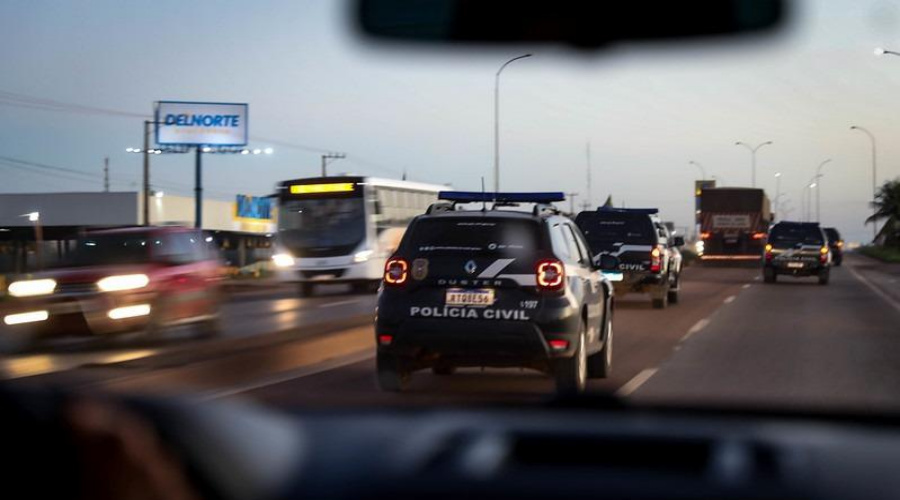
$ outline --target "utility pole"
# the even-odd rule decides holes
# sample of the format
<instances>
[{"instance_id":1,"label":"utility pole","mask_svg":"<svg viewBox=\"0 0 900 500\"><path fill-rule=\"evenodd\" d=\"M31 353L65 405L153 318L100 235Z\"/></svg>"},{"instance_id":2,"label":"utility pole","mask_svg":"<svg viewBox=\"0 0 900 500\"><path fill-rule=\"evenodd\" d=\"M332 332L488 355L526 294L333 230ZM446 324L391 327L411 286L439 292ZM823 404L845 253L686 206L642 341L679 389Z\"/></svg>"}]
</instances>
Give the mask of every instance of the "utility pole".
<instances>
[{"instance_id":1,"label":"utility pole","mask_svg":"<svg viewBox=\"0 0 900 500\"><path fill-rule=\"evenodd\" d=\"M109 157L105 157L104 160L104 192L109 192Z\"/></svg>"},{"instance_id":2,"label":"utility pole","mask_svg":"<svg viewBox=\"0 0 900 500\"><path fill-rule=\"evenodd\" d=\"M570 214L574 214L575 210L574 205L574 200L576 196L580 193L574 192L565 193L567 197L568 195L570 202Z\"/></svg>"},{"instance_id":3,"label":"utility pole","mask_svg":"<svg viewBox=\"0 0 900 500\"><path fill-rule=\"evenodd\" d=\"M346 158L346 155L342 153L326 153L321 156L321 177L327 177L326 169L327 165L332 161Z\"/></svg>"},{"instance_id":4,"label":"utility pole","mask_svg":"<svg viewBox=\"0 0 900 500\"><path fill-rule=\"evenodd\" d=\"M196 150L195 169L195 228L200 229L202 225L202 160L203 148L199 145L194 149Z\"/></svg>"}]
</instances>

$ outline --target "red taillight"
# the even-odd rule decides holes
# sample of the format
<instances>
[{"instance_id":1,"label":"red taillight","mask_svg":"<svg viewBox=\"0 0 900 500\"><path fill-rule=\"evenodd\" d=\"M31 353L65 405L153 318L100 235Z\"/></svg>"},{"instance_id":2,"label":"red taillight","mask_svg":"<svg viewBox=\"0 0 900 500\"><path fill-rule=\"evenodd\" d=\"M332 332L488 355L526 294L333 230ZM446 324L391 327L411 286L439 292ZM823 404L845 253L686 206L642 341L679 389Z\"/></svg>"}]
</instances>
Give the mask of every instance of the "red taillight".
<instances>
[{"instance_id":1,"label":"red taillight","mask_svg":"<svg viewBox=\"0 0 900 500\"><path fill-rule=\"evenodd\" d=\"M565 340L550 340L548 343L552 350L564 350L568 348L569 343Z\"/></svg>"},{"instance_id":2,"label":"red taillight","mask_svg":"<svg viewBox=\"0 0 900 500\"><path fill-rule=\"evenodd\" d=\"M554 259L546 259L538 262L536 268L537 283L539 288L547 290L558 290L563 287L565 276L564 266L561 261Z\"/></svg>"},{"instance_id":3,"label":"red taillight","mask_svg":"<svg viewBox=\"0 0 900 500\"><path fill-rule=\"evenodd\" d=\"M711 237L711 233L709 232L702 232L701 235L701 239L705 240L710 238Z\"/></svg>"},{"instance_id":4,"label":"red taillight","mask_svg":"<svg viewBox=\"0 0 900 500\"><path fill-rule=\"evenodd\" d=\"M766 237L766 233L761 232L757 232L752 234L752 239L756 240L760 240L765 238Z\"/></svg>"},{"instance_id":5,"label":"red taillight","mask_svg":"<svg viewBox=\"0 0 900 500\"><path fill-rule=\"evenodd\" d=\"M386 262L384 276L384 281L386 285L395 286L402 286L408 280L408 264L406 260L401 258L391 258Z\"/></svg>"},{"instance_id":6,"label":"red taillight","mask_svg":"<svg viewBox=\"0 0 900 500\"><path fill-rule=\"evenodd\" d=\"M661 247L657 246L652 249L650 255L650 271L654 273L660 273L662 266L661 251Z\"/></svg>"},{"instance_id":7,"label":"red taillight","mask_svg":"<svg viewBox=\"0 0 900 500\"><path fill-rule=\"evenodd\" d=\"M378 335L378 343L381 345L389 345L392 343L393 337L392 335L386 334L380 334L382 335Z\"/></svg>"}]
</instances>

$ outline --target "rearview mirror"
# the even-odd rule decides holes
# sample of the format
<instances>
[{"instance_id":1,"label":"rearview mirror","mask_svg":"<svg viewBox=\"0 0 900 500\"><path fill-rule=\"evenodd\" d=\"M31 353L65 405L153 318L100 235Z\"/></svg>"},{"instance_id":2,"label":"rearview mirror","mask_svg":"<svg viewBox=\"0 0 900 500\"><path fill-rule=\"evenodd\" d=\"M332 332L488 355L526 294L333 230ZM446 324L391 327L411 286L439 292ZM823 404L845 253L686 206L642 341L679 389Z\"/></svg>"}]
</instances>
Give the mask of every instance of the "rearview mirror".
<instances>
[{"instance_id":1,"label":"rearview mirror","mask_svg":"<svg viewBox=\"0 0 900 500\"><path fill-rule=\"evenodd\" d=\"M683 236L674 236L673 239L673 246L677 247L681 247L685 246L685 241Z\"/></svg>"},{"instance_id":2,"label":"rearview mirror","mask_svg":"<svg viewBox=\"0 0 900 500\"><path fill-rule=\"evenodd\" d=\"M620 263L620 259L614 255L605 254L600 256L597 260L597 268L603 271L607 271L618 270Z\"/></svg>"},{"instance_id":3,"label":"rearview mirror","mask_svg":"<svg viewBox=\"0 0 900 500\"><path fill-rule=\"evenodd\" d=\"M785 0L693 0L689 2L656 1L618 2L595 2L575 0L357 0L360 25L365 34L382 38L418 42L445 43L469 42L482 43L564 43L586 48L603 46L617 41L667 39L740 34L773 28L779 24L785 11Z\"/></svg>"}]
</instances>

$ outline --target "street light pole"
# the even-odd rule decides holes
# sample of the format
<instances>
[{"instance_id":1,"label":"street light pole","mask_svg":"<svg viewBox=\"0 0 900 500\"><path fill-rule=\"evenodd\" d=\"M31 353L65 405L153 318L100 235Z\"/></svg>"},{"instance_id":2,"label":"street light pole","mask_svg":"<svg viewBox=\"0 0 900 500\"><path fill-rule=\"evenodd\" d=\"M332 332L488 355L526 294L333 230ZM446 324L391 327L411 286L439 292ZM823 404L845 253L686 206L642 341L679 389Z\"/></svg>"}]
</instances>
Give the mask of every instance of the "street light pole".
<instances>
[{"instance_id":1,"label":"street light pole","mask_svg":"<svg viewBox=\"0 0 900 500\"><path fill-rule=\"evenodd\" d=\"M149 145L150 125L155 122L146 119L144 122L144 132L142 153L143 155L143 223L145 227L150 225L149 201L150 193L150 187L149 172L150 168L149 151Z\"/></svg>"},{"instance_id":2,"label":"street light pole","mask_svg":"<svg viewBox=\"0 0 900 500\"><path fill-rule=\"evenodd\" d=\"M777 171L775 175L776 183L775 210L775 215L777 219L779 212L779 208L781 193L780 189L780 185L781 173Z\"/></svg>"},{"instance_id":3,"label":"street light pole","mask_svg":"<svg viewBox=\"0 0 900 500\"><path fill-rule=\"evenodd\" d=\"M849 128L852 130L857 130L866 134L869 138L871 142L871 152L872 174L872 190L873 202L877 193L877 165L876 142L875 136L870 131L865 128L853 125ZM877 225L873 219L873 243L877 235Z\"/></svg>"},{"instance_id":4,"label":"street light pole","mask_svg":"<svg viewBox=\"0 0 900 500\"><path fill-rule=\"evenodd\" d=\"M499 154L499 88L500 76L502 72L508 65L517 60L527 58L533 56L530 53L515 57L505 62L498 70L495 76L494 109L494 191L499 193L500 187Z\"/></svg>"},{"instance_id":5,"label":"street light pole","mask_svg":"<svg viewBox=\"0 0 900 500\"><path fill-rule=\"evenodd\" d=\"M833 160L827 159L817 167L816 172L816 177L818 185L816 193L816 221L821 222L820 206L820 202L821 186L820 187L821 180L820 180L823 176L820 172L823 167L827 164Z\"/></svg>"},{"instance_id":6,"label":"street light pole","mask_svg":"<svg viewBox=\"0 0 900 500\"><path fill-rule=\"evenodd\" d=\"M691 160L687 163L694 165L700 170L701 174L701 180L706 180L706 172L703 166L698 162Z\"/></svg>"},{"instance_id":7,"label":"street light pole","mask_svg":"<svg viewBox=\"0 0 900 500\"><path fill-rule=\"evenodd\" d=\"M746 147L751 153L752 180L752 187L756 188L756 154L759 149L764 146L773 144L772 140L761 143L754 147L748 144L741 141L737 141L734 145L740 145Z\"/></svg>"},{"instance_id":8,"label":"street light pole","mask_svg":"<svg viewBox=\"0 0 900 500\"><path fill-rule=\"evenodd\" d=\"M333 160L343 159L347 156L342 153L326 153L321 156L321 174L323 178L327 176L326 166Z\"/></svg>"}]
</instances>

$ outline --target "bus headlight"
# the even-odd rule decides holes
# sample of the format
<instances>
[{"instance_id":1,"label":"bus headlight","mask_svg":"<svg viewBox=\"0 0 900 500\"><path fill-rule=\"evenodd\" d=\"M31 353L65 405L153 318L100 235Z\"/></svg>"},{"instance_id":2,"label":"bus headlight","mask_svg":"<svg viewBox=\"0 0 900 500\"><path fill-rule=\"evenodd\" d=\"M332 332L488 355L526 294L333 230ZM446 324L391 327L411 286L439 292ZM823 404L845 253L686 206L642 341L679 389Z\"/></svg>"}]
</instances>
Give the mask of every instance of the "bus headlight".
<instances>
[{"instance_id":1,"label":"bus headlight","mask_svg":"<svg viewBox=\"0 0 900 500\"><path fill-rule=\"evenodd\" d=\"M368 261L375 251L370 250L364 250L354 254L353 261L356 263L360 263Z\"/></svg>"},{"instance_id":2,"label":"bus headlight","mask_svg":"<svg viewBox=\"0 0 900 500\"><path fill-rule=\"evenodd\" d=\"M55 280L51 279L38 279L36 280L29 280L17 281L10 284L8 288L9 294L15 297L24 297L45 295L53 293L57 284Z\"/></svg>"},{"instance_id":3,"label":"bus headlight","mask_svg":"<svg viewBox=\"0 0 900 500\"><path fill-rule=\"evenodd\" d=\"M272 259L275 266L280 268L291 267L294 265L295 261L293 257L289 254L283 253L272 255Z\"/></svg>"}]
</instances>

